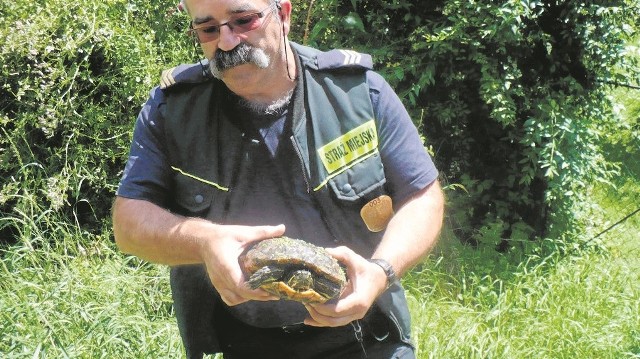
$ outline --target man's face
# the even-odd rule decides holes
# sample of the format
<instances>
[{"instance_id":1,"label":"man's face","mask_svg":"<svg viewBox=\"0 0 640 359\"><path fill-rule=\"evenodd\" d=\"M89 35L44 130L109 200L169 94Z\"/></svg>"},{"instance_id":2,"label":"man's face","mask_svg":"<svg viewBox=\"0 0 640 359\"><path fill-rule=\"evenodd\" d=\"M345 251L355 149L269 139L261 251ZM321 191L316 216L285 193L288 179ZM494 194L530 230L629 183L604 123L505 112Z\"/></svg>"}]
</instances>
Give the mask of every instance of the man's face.
<instances>
[{"instance_id":1,"label":"man's face","mask_svg":"<svg viewBox=\"0 0 640 359\"><path fill-rule=\"evenodd\" d=\"M282 25L280 14L273 3L269 0L187 0L187 7L193 23L193 27L198 29L202 49L205 55L210 61L214 75L226 82L245 81L250 77L259 77L260 71L268 71L282 58Z\"/></svg>"}]
</instances>

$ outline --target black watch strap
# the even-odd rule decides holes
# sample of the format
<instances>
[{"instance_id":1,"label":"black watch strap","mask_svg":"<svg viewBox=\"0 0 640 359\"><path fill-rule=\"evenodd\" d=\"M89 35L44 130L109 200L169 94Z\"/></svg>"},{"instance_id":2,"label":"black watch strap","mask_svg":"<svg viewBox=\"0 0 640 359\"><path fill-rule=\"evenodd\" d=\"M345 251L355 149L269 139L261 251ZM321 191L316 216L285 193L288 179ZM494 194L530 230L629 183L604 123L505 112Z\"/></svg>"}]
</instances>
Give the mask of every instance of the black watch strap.
<instances>
[{"instance_id":1,"label":"black watch strap","mask_svg":"<svg viewBox=\"0 0 640 359\"><path fill-rule=\"evenodd\" d=\"M381 267L384 271L386 275L387 279L387 289L397 281L397 277L395 271L394 271L392 266L386 260L382 259L376 259L378 258L374 259L369 259L369 262L376 264Z\"/></svg>"}]
</instances>

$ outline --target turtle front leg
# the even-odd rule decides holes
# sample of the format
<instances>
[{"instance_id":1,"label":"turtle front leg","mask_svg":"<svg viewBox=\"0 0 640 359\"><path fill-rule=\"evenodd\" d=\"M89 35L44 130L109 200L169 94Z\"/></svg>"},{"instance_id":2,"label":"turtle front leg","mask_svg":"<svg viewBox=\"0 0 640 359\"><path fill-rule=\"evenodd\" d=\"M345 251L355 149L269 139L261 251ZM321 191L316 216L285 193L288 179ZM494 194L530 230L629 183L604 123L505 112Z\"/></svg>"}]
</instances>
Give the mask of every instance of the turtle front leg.
<instances>
[{"instance_id":1,"label":"turtle front leg","mask_svg":"<svg viewBox=\"0 0 640 359\"><path fill-rule=\"evenodd\" d=\"M257 289L262 285L275 282L280 280L284 273L284 269L272 266L264 266L252 274L249 279L248 282L251 289Z\"/></svg>"}]
</instances>

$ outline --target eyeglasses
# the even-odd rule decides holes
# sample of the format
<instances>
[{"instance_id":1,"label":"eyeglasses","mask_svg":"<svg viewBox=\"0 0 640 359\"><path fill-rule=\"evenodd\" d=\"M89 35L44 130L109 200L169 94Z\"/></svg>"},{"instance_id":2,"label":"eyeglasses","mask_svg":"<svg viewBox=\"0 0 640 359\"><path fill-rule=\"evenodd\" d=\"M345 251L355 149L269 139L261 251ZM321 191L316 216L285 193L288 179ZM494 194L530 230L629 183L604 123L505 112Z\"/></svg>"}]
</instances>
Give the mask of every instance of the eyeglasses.
<instances>
[{"instance_id":1,"label":"eyeglasses","mask_svg":"<svg viewBox=\"0 0 640 359\"><path fill-rule=\"evenodd\" d=\"M200 43L206 43L219 39L221 26L227 26L236 34L240 34L254 30L262 26L267 16L273 12L269 11L275 8L273 4L262 11L245 15L232 19L227 22L218 25L204 24L196 27L192 27L188 32Z\"/></svg>"}]
</instances>

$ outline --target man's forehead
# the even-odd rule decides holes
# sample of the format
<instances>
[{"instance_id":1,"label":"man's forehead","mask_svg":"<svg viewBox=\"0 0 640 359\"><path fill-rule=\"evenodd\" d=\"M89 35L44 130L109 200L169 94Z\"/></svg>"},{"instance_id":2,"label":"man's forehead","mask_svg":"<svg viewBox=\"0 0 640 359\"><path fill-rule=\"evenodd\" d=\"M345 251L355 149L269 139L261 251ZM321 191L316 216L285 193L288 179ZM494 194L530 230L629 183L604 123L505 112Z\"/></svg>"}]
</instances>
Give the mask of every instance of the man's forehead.
<instances>
[{"instance_id":1,"label":"man's forehead","mask_svg":"<svg viewBox=\"0 0 640 359\"><path fill-rule=\"evenodd\" d=\"M199 24L211 21L223 21L230 16L247 12L256 11L260 11L272 1L270 0L186 0L186 4L190 14L192 17L194 24Z\"/></svg>"},{"instance_id":2,"label":"man's forehead","mask_svg":"<svg viewBox=\"0 0 640 359\"><path fill-rule=\"evenodd\" d=\"M189 9L193 9L208 10L212 11L234 13L244 11L249 11L254 9L261 8L271 3L271 0L185 0L186 4Z\"/></svg>"}]
</instances>

